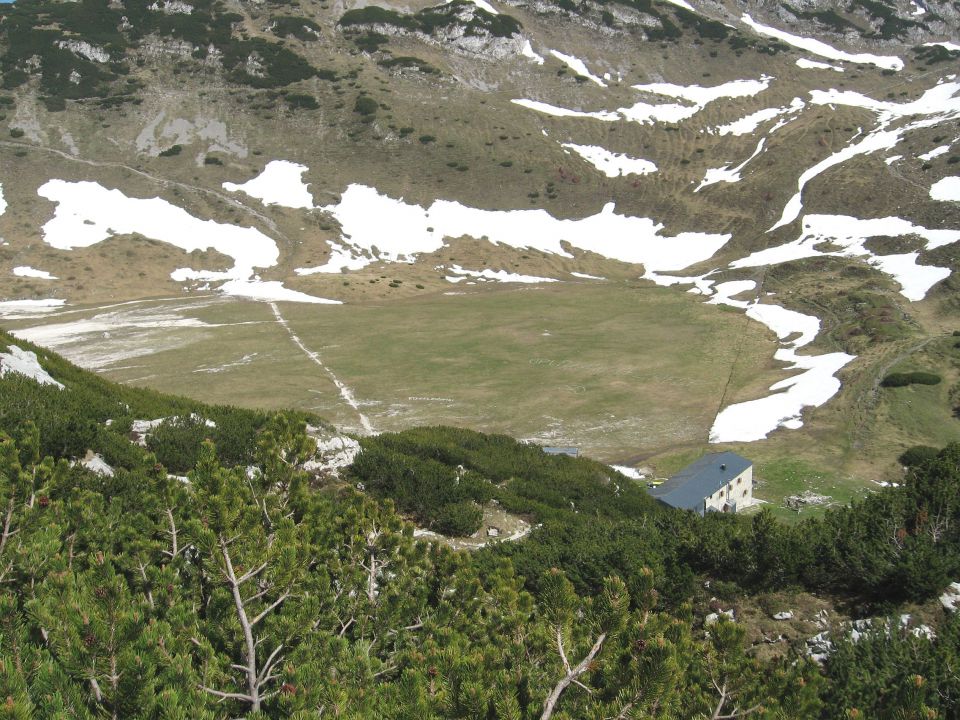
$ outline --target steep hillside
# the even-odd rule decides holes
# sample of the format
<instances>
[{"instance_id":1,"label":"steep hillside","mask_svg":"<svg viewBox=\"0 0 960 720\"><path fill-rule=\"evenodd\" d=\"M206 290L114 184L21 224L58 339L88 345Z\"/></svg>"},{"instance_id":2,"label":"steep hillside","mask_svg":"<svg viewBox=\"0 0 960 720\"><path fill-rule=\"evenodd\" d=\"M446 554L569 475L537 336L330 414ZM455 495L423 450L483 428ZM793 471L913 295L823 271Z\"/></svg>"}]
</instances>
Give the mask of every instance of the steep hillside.
<instances>
[{"instance_id":1,"label":"steep hillside","mask_svg":"<svg viewBox=\"0 0 960 720\"><path fill-rule=\"evenodd\" d=\"M947 585L960 571L960 444L916 458L906 483L792 528L764 512L751 519L715 512L706 518L656 505L637 482L593 460L552 456L510 438L436 426L363 439L349 466L325 463L331 444L294 412L261 416L114 385L10 336L0 336L0 610L0 710L4 717L135 718L399 718L515 720L588 717L685 718L745 714L769 720L956 716L957 678L950 668L958 653L957 584ZM413 528L409 520L450 524L493 502L533 523L525 537L492 539L474 553L451 550L448 539ZM181 413L162 422L129 421L156 412Z\"/></svg>"}]
</instances>

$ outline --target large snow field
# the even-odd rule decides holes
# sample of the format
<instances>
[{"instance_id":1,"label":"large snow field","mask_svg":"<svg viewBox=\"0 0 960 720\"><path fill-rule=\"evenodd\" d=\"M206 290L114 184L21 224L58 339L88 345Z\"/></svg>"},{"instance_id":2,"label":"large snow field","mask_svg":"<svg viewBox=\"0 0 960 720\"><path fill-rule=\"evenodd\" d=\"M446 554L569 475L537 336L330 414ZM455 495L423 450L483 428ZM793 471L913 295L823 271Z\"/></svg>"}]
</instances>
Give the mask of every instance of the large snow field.
<instances>
[{"instance_id":1,"label":"large snow field","mask_svg":"<svg viewBox=\"0 0 960 720\"><path fill-rule=\"evenodd\" d=\"M81 366L91 369L100 369L136 358L144 357L164 349L174 349L186 342L185 331L197 332L219 327L195 317L195 312L207 306L206 301L192 301L175 306L131 304L110 310L85 314L76 319L64 319L42 324L28 325L14 330L13 334L17 337L54 350Z\"/></svg>"},{"instance_id":2,"label":"large snow field","mask_svg":"<svg viewBox=\"0 0 960 720\"><path fill-rule=\"evenodd\" d=\"M351 184L343 194L339 203L322 208L340 222L344 237L343 244L354 248L349 264L358 267L374 263L373 250L377 248L379 261L414 262L416 254L433 252L444 246L444 238L471 237L519 249L531 249L570 258L562 243L612 259L632 263L643 263L650 271L678 270L711 257L731 238L728 234L682 232L672 237L661 234L664 226L651 219L617 214L613 203L608 203L596 214L579 219L557 219L543 209L502 211L472 208L455 201L437 200L427 208L387 196L368 186ZM321 268L328 273L341 271L328 263ZM302 274L320 270L316 267L297 270Z\"/></svg>"},{"instance_id":3,"label":"large snow field","mask_svg":"<svg viewBox=\"0 0 960 720\"><path fill-rule=\"evenodd\" d=\"M278 282L260 282L255 268L265 269L275 266L280 258L276 242L255 228L198 219L183 209L160 198L141 199L128 197L120 189L109 190L96 182L51 180L38 189L38 194L56 204L54 215L42 228L44 241L52 247L64 250L94 245L116 235L137 234L169 244L188 252L196 250L214 250L234 259L233 267L225 271L201 271L182 267L171 274L172 280L225 281L219 290L225 294L236 294L243 297L319 303L332 302L286 289ZM253 186L262 189L262 183Z\"/></svg>"}]
</instances>

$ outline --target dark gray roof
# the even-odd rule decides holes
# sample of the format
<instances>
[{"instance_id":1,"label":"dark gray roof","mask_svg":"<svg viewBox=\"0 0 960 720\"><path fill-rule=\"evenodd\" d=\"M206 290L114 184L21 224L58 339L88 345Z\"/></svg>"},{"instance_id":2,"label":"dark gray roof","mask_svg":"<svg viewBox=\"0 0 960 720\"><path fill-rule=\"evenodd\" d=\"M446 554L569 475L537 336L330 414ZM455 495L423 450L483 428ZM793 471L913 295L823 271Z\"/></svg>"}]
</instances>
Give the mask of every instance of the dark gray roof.
<instances>
[{"instance_id":1,"label":"dark gray roof","mask_svg":"<svg viewBox=\"0 0 960 720\"><path fill-rule=\"evenodd\" d=\"M578 457L579 451L577 447L543 447L543 452L552 455L566 455L574 457Z\"/></svg>"},{"instance_id":2,"label":"dark gray roof","mask_svg":"<svg viewBox=\"0 0 960 720\"><path fill-rule=\"evenodd\" d=\"M731 480L751 466L752 462L733 452L724 452L705 455L679 472L661 485L650 490L650 494L668 505L678 508L702 511L704 500L716 492Z\"/></svg>"}]
</instances>

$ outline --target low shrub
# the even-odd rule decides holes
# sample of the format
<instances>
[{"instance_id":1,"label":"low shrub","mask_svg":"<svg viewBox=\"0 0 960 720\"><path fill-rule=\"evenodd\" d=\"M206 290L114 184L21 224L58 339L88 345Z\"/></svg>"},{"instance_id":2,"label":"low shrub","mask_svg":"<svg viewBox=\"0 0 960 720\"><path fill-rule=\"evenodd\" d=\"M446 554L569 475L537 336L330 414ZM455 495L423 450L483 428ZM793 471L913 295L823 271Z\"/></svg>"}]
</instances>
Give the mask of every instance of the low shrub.
<instances>
[{"instance_id":1,"label":"low shrub","mask_svg":"<svg viewBox=\"0 0 960 720\"><path fill-rule=\"evenodd\" d=\"M898 458L901 465L910 468L924 463L937 457L939 450L934 447L923 445L918 445L910 448L903 452Z\"/></svg>"},{"instance_id":2,"label":"low shrub","mask_svg":"<svg viewBox=\"0 0 960 720\"><path fill-rule=\"evenodd\" d=\"M940 376L934 373L919 371L899 373L891 373L884 377L881 383L883 387L891 388L908 386L913 384L926 385L938 385L943 380Z\"/></svg>"}]
</instances>

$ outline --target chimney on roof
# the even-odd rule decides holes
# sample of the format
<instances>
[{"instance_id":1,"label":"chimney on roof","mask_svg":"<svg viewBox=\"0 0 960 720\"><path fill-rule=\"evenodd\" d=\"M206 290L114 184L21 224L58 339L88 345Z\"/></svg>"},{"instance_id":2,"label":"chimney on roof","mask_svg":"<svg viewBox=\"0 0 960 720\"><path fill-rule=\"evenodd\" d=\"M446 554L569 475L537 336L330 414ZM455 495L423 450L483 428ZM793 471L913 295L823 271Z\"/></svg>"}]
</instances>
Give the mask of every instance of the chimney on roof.
<instances>
[{"instance_id":1,"label":"chimney on roof","mask_svg":"<svg viewBox=\"0 0 960 720\"><path fill-rule=\"evenodd\" d=\"M726 469L726 464L721 464L720 467L721 471L725 471Z\"/></svg>"}]
</instances>

